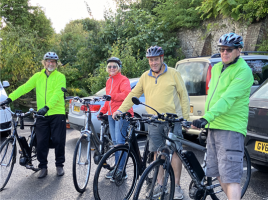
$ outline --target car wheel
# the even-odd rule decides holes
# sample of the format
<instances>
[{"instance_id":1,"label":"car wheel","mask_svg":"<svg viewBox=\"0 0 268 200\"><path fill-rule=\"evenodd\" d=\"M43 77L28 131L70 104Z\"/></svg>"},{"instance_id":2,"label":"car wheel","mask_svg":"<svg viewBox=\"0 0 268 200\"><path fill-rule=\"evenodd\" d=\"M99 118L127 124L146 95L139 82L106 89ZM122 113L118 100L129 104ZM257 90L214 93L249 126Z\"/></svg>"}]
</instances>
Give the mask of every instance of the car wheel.
<instances>
[{"instance_id":1,"label":"car wheel","mask_svg":"<svg viewBox=\"0 0 268 200\"><path fill-rule=\"evenodd\" d=\"M264 172L268 172L268 166L260 165L252 163L251 164L252 166L259 171Z\"/></svg>"},{"instance_id":2,"label":"car wheel","mask_svg":"<svg viewBox=\"0 0 268 200\"><path fill-rule=\"evenodd\" d=\"M7 137L11 134L11 130L6 131L2 132L1 133L1 137Z\"/></svg>"}]
</instances>

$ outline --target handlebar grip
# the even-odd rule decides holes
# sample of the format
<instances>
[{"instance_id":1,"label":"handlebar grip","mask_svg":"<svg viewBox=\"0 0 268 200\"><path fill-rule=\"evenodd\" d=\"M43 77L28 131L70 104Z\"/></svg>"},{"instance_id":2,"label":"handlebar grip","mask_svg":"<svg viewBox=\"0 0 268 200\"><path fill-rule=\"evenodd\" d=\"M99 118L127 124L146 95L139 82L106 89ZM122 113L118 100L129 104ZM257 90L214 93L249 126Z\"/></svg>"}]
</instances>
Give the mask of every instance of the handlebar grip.
<instances>
[{"instance_id":1,"label":"handlebar grip","mask_svg":"<svg viewBox=\"0 0 268 200\"><path fill-rule=\"evenodd\" d=\"M153 117L155 115L151 114L143 113L142 116L145 117Z\"/></svg>"}]
</instances>

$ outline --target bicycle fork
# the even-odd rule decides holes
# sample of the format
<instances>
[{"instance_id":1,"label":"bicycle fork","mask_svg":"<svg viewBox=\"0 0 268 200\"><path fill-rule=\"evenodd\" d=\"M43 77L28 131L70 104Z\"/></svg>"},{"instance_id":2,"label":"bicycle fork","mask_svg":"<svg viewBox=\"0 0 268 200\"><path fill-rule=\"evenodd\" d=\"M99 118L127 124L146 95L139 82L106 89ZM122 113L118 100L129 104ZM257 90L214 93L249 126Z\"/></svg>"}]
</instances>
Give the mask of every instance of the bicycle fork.
<instances>
[{"instance_id":1,"label":"bicycle fork","mask_svg":"<svg viewBox=\"0 0 268 200\"><path fill-rule=\"evenodd\" d=\"M85 163L83 163L80 161L82 148L81 141L79 145L78 155L77 164L82 165L88 165L89 161L90 147L90 136L88 132L89 131L84 130L86 131L81 131L81 139L86 133L87 148L87 158Z\"/></svg>"}]
</instances>

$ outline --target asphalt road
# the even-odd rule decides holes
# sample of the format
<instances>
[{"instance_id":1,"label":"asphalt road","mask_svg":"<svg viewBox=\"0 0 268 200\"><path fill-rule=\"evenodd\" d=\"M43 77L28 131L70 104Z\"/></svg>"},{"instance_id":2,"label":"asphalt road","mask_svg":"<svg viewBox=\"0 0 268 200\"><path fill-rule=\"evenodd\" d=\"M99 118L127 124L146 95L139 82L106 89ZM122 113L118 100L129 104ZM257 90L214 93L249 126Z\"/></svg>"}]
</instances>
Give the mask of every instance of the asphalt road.
<instances>
[{"instance_id":1,"label":"asphalt road","mask_svg":"<svg viewBox=\"0 0 268 200\"><path fill-rule=\"evenodd\" d=\"M19 165L17 155L17 162L14 167L12 175L8 183L5 188L0 194L0 199L29 200L37 200L55 199L59 200L72 199L85 199L92 200L94 199L93 192L93 181L96 165L92 163L90 179L86 191L82 194L78 193L74 188L72 176L72 163L74 148L80 133L72 129L68 129L67 131L66 152L65 175L61 177L56 176L54 151L52 148L49 153L48 176L43 179L37 179L38 174ZM251 181L247 191L243 199L250 200L268 200L268 173L261 173L253 168L252 171ZM189 200L188 191L189 184L191 180L185 169L183 168L181 181L181 185L184 191L184 199ZM203 154L193 150L199 160L202 160ZM28 136L28 129L21 131L19 135ZM140 146L144 145L143 138L139 140ZM1 136L1 144L5 138Z\"/></svg>"}]
</instances>

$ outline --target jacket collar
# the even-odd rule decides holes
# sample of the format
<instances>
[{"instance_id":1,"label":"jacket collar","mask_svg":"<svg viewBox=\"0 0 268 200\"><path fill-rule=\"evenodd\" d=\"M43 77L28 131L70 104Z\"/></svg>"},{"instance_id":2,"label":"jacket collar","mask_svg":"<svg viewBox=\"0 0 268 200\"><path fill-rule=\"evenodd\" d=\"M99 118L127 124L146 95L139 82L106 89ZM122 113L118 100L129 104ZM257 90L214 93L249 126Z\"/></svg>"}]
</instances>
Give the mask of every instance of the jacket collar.
<instances>
[{"instance_id":1,"label":"jacket collar","mask_svg":"<svg viewBox=\"0 0 268 200\"><path fill-rule=\"evenodd\" d=\"M117 74L113 76L109 75L109 78L116 78L120 76L121 74L121 72L118 72Z\"/></svg>"},{"instance_id":2,"label":"jacket collar","mask_svg":"<svg viewBox=\"0 0 268 200\"><path fill-rule=\"evenodd\" d=\"M159 74L161 75L167 72L168 68L168 66L164 63L163 63L165 67L165 68L163 72L164 73ZM148 75L154 77L153 74L152 70L150 68Z\"/></svg>"}]
</instances>

